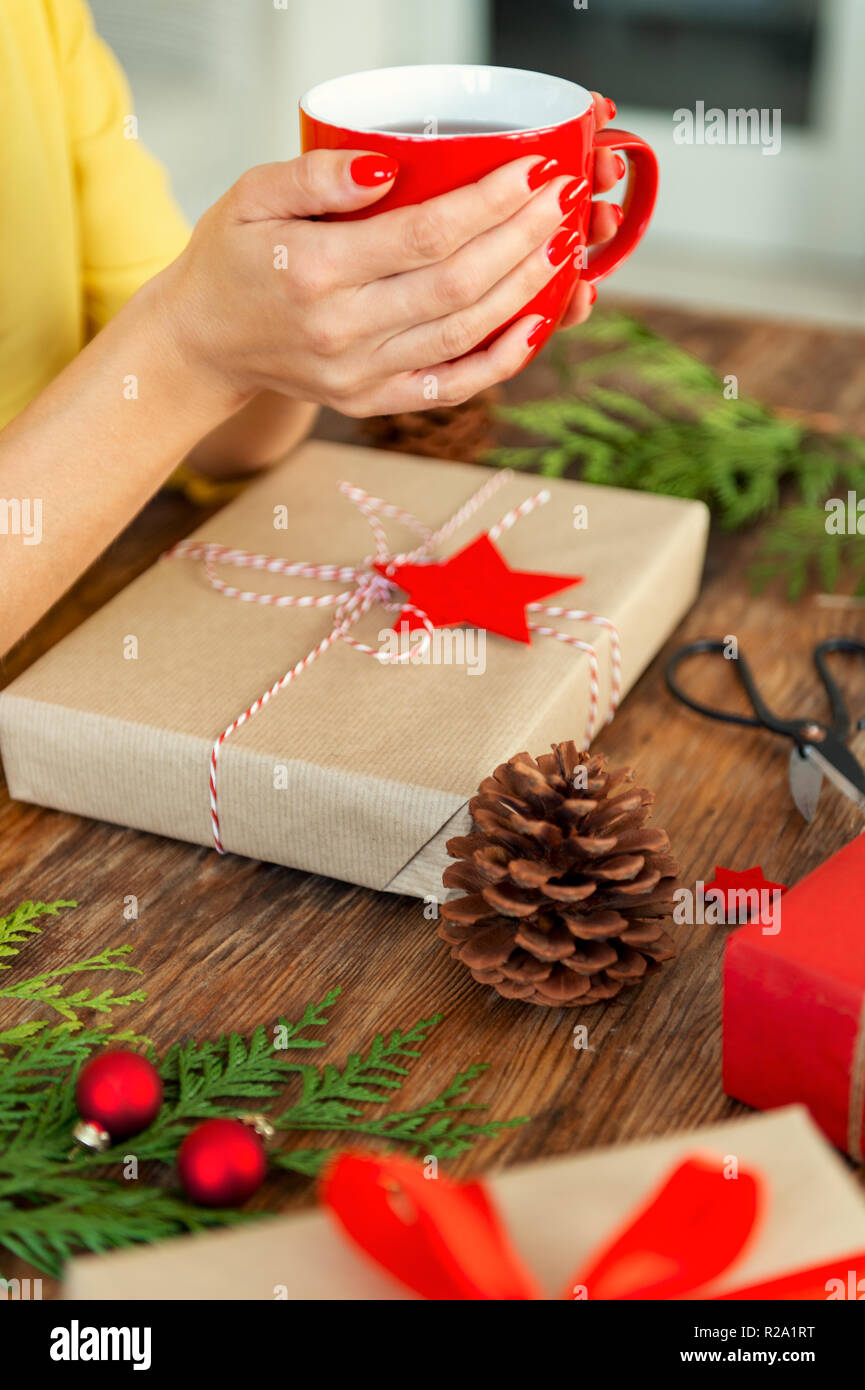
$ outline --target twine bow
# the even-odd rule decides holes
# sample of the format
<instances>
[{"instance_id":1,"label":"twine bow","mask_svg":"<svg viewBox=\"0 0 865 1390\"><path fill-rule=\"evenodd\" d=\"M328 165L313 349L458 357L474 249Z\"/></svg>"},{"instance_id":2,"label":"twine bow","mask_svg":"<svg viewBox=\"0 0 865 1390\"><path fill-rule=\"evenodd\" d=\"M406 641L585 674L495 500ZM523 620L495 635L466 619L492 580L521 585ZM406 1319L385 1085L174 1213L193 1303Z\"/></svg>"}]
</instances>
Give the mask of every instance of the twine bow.
<instances>
[{"instance_id":1,"label":"twine bow","mask_svg":"<svg viewBox=\"0 0 865 1390\"><path fill-rule=\"evenodd\" d=\"M208 542L182 541L167 551L164 557L201 561L209 584L223 597L280 608L307 607L334 608L332 627L319 643L278 679L220 733L211 749L209 787L213 841L218 853L224 853L217 796L218 759L226 741L338 640L387 665L421 661L433 638L434 626L426 612L402 598L388 574L401 566L429 561L433 550L475 514L484 503L515 476L508 471L497 472L441 526L433 531L408 511L373 496L348 482L339 482L338 491L356 505L374 533L375 552L356 566L297 562ZM352 634L352 627L378 603L387 610L415 616L421 626L422 644L394 652L370 646ZM282 576L330 581L350 585L337 593L322 595L274 595L231 585L216 575L216 566L248 568ZM621 685L620 645L616 628L608 618L583 610L529 603L526 611L604 626L610 632L611 692L607 722L612 721L620 699ZM552 626L530 621L528 629L586 652L590 668L590 701L584 742L587 748L596 730L599 697L599 670L596 649L589 643ZM494 541L551 497L544 488L507 513L486 533ZM422 539L412 551L391 553L383 519L399 521Z\"/></svg>"}]
</instances>

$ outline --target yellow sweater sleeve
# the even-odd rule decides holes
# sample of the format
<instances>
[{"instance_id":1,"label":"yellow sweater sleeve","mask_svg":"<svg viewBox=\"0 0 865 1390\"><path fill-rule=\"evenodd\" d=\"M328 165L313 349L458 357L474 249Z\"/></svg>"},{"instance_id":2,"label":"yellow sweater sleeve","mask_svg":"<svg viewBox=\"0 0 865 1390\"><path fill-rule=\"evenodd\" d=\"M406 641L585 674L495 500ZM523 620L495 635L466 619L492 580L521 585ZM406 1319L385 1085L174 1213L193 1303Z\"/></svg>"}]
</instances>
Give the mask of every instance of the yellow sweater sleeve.
<instances>
[{"instance_id":1,"label":"yellow sweater sleeve","mask_svg":"<svg viewBox=\"0 0 865 1390\"><path fill-rule=\"evenodd\" d=\"M49 0L61 66L63 92L77 197L84 310L89 335L104 325L139 287L178 255L188 240L189 228L173 199L164 170L138 141L131 94L124 73L111 51L94 31L91 14L84 0Z\"/></svg>"}]
</instances>

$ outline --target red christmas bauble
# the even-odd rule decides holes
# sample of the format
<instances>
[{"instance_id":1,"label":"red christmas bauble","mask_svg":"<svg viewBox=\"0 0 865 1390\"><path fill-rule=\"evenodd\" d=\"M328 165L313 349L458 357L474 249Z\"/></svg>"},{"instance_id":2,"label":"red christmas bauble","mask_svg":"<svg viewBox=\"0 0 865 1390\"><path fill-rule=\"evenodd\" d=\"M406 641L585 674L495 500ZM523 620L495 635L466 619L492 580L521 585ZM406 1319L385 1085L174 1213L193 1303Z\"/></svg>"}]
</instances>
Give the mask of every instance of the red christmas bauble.
<instances>
[{"instance_id":1,"label":"red christmas bauble","mask_svg":"<svg viewBox=\"0 0 865 1390\"><path fill-rule=\"evenodd\" d=\"M200 1124L185 1137L178 1152L177 1167L183 1187L192 1201L204 1206L234 1206L242 1203L255 1193L261 1185L266 1174L267 1160L262 1140L251 1126L235 1119L211 1119Z\"/></svg>"},{"instance_id":2,"label":"red christmas bauble","mask_svg":"<svg viewBox=\"0 0 865 1390\"><path fill-rule=\"evenodd\" d=\"M98 1126L107 1133L113 1143L141 1132L155 1120L162 1102L162 1083L156 1068L147 1058L128 1050L111 1050L93 1058L82 1069L77 1080L75 1096L77 1107L83 1122Z\"/></svg>"}]
</instances>

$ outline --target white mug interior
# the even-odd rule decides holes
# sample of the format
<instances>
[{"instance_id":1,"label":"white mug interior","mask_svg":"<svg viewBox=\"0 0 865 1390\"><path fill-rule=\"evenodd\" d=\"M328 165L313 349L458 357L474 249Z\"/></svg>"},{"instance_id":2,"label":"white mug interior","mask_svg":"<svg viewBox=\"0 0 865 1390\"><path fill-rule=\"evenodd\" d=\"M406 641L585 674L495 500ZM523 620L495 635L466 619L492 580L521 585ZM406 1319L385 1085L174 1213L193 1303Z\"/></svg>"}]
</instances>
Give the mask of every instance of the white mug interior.
<instances>
[{"instance_id":1,"label":"white mug interior","mask_svg":"<svg viewBox=\"0 0 865 1390\"><path fill-rule=\"evenodd\" d=\"M439 126L451 123L479 123L486 133L496 129L532 131L552 127L580 116L592 105L592 96L586 89L565 79L533 71L482 65L446 65L433 64L382 68L336 77L314 86L301 97L300 107L309 117L346 129L394 134L402 123L414 127L415 138L425 138L428 133L441 133L442 138L478 138L463 131L451 135L437 131Z\"/></svg>"}]
</instances>

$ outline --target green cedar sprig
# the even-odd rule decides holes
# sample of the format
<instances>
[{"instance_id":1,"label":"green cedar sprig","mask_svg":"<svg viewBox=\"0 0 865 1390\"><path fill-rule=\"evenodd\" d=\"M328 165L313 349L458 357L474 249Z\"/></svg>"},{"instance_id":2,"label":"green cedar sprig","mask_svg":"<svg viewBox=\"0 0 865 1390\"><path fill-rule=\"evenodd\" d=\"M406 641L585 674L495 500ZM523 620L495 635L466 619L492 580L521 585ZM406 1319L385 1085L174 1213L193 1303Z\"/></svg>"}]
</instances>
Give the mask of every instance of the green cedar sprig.
<instances>
[{"instance_id":1,"label":"green cedar sprig","mask_svg":"<svg viewBox=\"0 0 865 1390\"><path fill-rule=\"evenodd\" d=\"M497 414L505 422L547 442L494 449L486 461L510 468L529 468L549 477L578 474L588 482L706 501L723 528L732 530L767 519L760 554L749 575L755 590L778 577L785 582L790 599L797 598L811 579L817 578L825 590L834 590L845 572L856 578L856 594L865 593L865 535L836 536L826 533L824 500L851 490L865 497L865 441L845 433L822 434L795 420L783 419L753 399L732 396L718 375L691 354L628 316L611 313L594 316L587 324L559 335L548 353L562 394L540 400L499 407Z\"/></svg>"},{"instance_id":2,"label":"green cedar sprig","mask_svg":"<svg viewBox=\"0 0 865 1390\"><path fill-rule=\"evenodd\" d=\"M113 1007L141 1001L145 997L141 989L119 996L110 988L94 995L89 987L83 987L65 995L63 980L79 974L115 970L140 975L141 971L122 960L132 949L131 945L105 950L87 959L40 973L11 984L0 982L0 999L47 1005L74 1029L82 1027L81 1010L108 1015ZM20 904L7 916L0 918L0 971L9 971L12 965L2 963L2 958L17 957L30 939L43 931L38 921L47 917L57 917L63 910L78 905L73 901L63 900L47 903L28 900ZM0 1033L0 1046L18 1044L32 1038L49 1027L49 1020L28 1020Z\"/></svg>"},{"instance_id":3,"label":"green cedar sprig","mask_svg":"<svg viewBox=\"0 0 865 1390\"><path fill-rule=\"evenodd\" d=\"M479 1140L525 1120L484 1121L478 1113L486 1108L468 1098L469 1089L486 1068L476 1064L459 1073L441 1093L409 1110L389 1109L441 1015L421 1020L410 1029L377 1035L364 1053L351 1053L343 1065L312 1063L307 1054L326 1045L322 1036L340 991L335 987L320 1003L308 1004L298 1020L279 1019L271 1032L261 1025L247 1036L231 1032L212 1041L191 1040L171 1046L160 1060L150 1042L131 1032L89 1026L82 1016L88 1010L104 1015L144 998L143 992L93 995L85 988L63 996L58 978L80 971L134 970L124 959L131 947L114 948L59 971L48 971L2 991L3 998L25 1004L41 1003L61 1020L28 1020L0 1034L0 1246L56 1278L75 1250L101 1251L246 1219L245 1212L202 1209L164 1185L183 1137L199 1121L252 1109L265 1113L288 1144L270 1155L273 1168L308 1176L316 1175L332 1150L327 1145L300 1147L302 1136L328 1133L341 1143L370 1143L446 1160L457 1157ZM161 1072L165 1099L157 1120L146 1132L100 1155L71 1150L71 1131L78 1117L74 1100L75 1081L82 1064L107 1043L144 1047ZM39 922L75 905L62 903L25 903L0 921L0 956L17 956L41 929ZM132 1181L120 1175L130 1154L146 1174Z\"/></svg>"}]
</instances>

